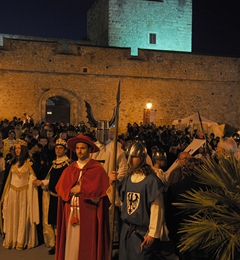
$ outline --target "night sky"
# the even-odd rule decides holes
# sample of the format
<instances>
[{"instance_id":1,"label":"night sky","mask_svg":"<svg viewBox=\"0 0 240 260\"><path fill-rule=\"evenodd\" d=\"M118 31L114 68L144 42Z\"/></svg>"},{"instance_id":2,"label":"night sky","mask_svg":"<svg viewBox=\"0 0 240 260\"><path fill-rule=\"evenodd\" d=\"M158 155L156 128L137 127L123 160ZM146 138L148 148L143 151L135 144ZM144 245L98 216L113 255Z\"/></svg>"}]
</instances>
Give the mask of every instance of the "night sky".
<instances>
[{"instance_id":1,"label":"night sky","mask_svg":"<svg viewBox=\"0 0 240 260\"><path fill-rule=\"evenodd\" d=\"M87 10L95 0L0 0L0 33L53 38L61 38L78 40L86 38L87 33L86 23L87 17ZM240 56L240 0L193 0L193 24L192 49L194 53L219 55Z\"/></svg>"},{"instance_id":2,"label":"night sky","mask_svg":"<svg viewBox=\"0 0 240 260\"><path fill-rule=\"evenodd\" d=\"M236 56L240 57L240 0L193 0L193 25L192 29L193 33L192 42L192 48L193 52L211 54L216 54L225 55Z\"/></svg>"}]
</instances>

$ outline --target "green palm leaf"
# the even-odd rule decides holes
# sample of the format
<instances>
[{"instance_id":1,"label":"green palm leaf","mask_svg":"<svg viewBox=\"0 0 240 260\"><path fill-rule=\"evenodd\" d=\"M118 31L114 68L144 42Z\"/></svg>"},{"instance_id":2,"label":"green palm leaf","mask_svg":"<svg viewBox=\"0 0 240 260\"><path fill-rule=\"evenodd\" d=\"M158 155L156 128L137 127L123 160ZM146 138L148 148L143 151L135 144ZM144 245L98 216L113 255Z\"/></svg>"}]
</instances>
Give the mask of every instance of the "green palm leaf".
<instances>
[{"instance_id":1,"label":"green palm leaf","mask_svg":"<svg viewBox=\"0 0 240 260\"><path fill-rule=\"evenodd\" d=\"M239 163L232 155L226 158L222 158L219 162L209 159L204 159L204 164L194 170L199 183L207 185L207 190L200 189L199 191L190 190L183 194L181 194L183 198L182 202L174 203L173 204L182 210L190 214L189 219L187 219L182 223L179 232L181 235L181 241L179 248L181 252L190 251L196 248L200 248L215 255L215 259L224 260L231 260L235 259L236 253L240 251L240 170Z\"/></svg>"}]
</instances>

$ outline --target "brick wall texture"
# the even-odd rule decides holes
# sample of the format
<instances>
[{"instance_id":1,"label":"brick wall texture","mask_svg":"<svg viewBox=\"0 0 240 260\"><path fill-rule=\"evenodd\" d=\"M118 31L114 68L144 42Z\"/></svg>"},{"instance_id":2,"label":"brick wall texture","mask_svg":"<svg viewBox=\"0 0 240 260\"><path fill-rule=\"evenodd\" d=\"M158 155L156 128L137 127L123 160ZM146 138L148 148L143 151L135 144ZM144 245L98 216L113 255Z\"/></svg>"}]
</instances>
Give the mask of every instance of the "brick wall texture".
<instances>
[{"instance_id":1,"label":"brick wall texture","mask_svg":"<svg viewBox=\"0 0 240 260\"><path fill-rule=\"evenodd\" d=\"M146 50L139 50L139 57L132 57L128 48L117 48L86 46L75 44L70 44L67 52L59 42L28 40L5 38L0 49L0 105L1 109L0 120L6 118L10 119L14 116L21 117L23 113L34 114L35 121L40 122L45 120L46 108L46 99L55 96L61 96L70 102L70 123L78 123L82 120L87 122L84 100L90 102L96 120L110 120L116 103L116 97L119 81L121 85L120 131L124 133L127 123L143 122L143 111L149 101L153 104L152 109L156 110L156 125L170 124L175 119L181 118L192 114L199 110L201 115L219 123L227 123L236 127L240 127L239 116L240 111L239 70L239 59L230 57L204 56L181 52L173 52Z\"/></svg>"}]
</instances>

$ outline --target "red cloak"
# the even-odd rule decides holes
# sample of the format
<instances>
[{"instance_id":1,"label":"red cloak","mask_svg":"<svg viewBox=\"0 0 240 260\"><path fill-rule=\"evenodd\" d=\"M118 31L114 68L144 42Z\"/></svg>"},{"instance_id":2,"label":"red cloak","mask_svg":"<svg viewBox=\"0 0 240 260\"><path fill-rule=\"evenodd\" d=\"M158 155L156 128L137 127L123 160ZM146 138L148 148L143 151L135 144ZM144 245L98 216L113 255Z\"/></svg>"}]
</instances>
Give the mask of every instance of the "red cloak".
<instances>
[{"instance_id":1,"label":"red cloak","mask_svg":"<svg viewBox=\"0 0 240 260\"><path fill-rule=\"evenodd\" d=\"M108 259L109 251L109 207L110 203L106 194L106 191L109 186L109 181L108 176L101 164L92 159L84 166L81 179L81 190L79 198L80 212L80 230L79 253L78 260L104 260ZM56 248L55 260L64 260L67 228L70 211L70 198L71 200L70 192L71 188L76 185L79 177L80 171L76 162L74 162L64 170L56 186L56 190L59 196L58 201L57 227ZM90 199L101 198L98 204L93 203Z\"/></svg>"}]
</instances>

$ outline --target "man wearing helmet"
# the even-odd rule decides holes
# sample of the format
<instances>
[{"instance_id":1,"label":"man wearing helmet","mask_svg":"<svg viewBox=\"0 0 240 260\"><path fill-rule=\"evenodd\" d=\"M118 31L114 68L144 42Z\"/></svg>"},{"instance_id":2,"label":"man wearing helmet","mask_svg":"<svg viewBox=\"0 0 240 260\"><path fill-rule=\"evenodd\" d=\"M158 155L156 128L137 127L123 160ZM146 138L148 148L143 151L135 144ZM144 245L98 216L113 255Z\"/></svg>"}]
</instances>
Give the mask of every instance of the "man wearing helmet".
<instances>
[{"instance_id":1,"label":"man wearing helmet","mask_svg":"<svg viewBox=\"0 0 240 260\"><path fill-rule=\"evenodd\" d=\"M114 143L110 135L110 128L115 127L115 120L116 112L115 108L112 119L108 121L106 120L95 120L90 104L86 100L85 102L86 110L87 114L88 122L91 126L96 128L96 132L95 136L96 140L95 145L99 148L98 152L92 154L92 158L100 162L103 166L105 170L108 174L111 172L114 158L113 155L116 151L117 160L118 178L119 181L126 175L127 171L127 164L125 156L124 151L121 147L121 143L117 142L117 148L114 152Z\"/></svg>"},{"instance_id":2,"label":"man wearing helmet","mask_svg":"<svg viewBox=\"0 0 240 260\"><path fill-rule=\"evenodd\" d=\"M166 152L162 149L157 147L152 147L152 155L153 167L158 169L162 170L162 172L166 171L167 169L167 156Z\"/></svg>"},{"instance_id":3,"label":"man wearing helmet","mask_svg":"<svg viewBox=\"0 0 240 260\"><path fill-rule=\"evenodd\" d=\"M101 163L106 172L110 174L113 168L113 163L115 159L116 154L116 165L118 173L118 180L121 181L127 173L128 168L126 159L124 151L121 147L121 143L117 142L116 148L111 136L110 128L115 126L115 121L116 111L114 108L114 113L112 119L108 121L106 120L94 120L92 109L89 103L86 100L85 103L87 110L87 116L89 124L96 129L95 136L96 140L94 144L99 148L99 151L92 153L92 159L94 159ZM114 251L114 255L117 255L118 251L119 237L119 229L120 223L119 225L120 220L118 208L116 208L115 213L114 230L115 230L113 239L114 243L113 247ZM112 212L110 209L109 213L112 214ZM113 218L111 216L110 220Z\"/></svg>"},{"instance_id":4,"label":"man wearing helmet","mask_svg":"<svg viewBox=\"0 0 240 260\"><path fill-rule=\"evenodd\" d=\"M111 172L110 177L110 184L117 181L117 188L116 205L121 206L121 218L123 222L120 237L119 259L136 259L141 260L152 259L154 253L153 244L155 239L159 239L160 230L163 224L164 214L163 192L164 186L151 167L146 163L147 149L138 141L132 145L129 153L128 160L129 169L128 174L120 183L117 179L117 172ZM108 190L109 197L111 197L111 191L113 193L112 184Z\"/></svg>"},{"instance_id":5,"label":"man wearing helmet","mask_svg":"<svg viewBox=\"0 0 240 260\"><path fill-rule=\"evenodd\" d=\"M167 182L165 174L163 171L166 169L167 165L167 157L166 153L163 149L156 147L158 146L153 146L152 149L152 154L153 168L156 174L161 180L163 183L165 187L165 192L163 193L164 199L165 202L167 187ZM159 247L164 257L163 259L178 259L173 250L173 242L169 239L168 234L169 233L168 229L166 225L166 221L165 220L161 230L160 235Z\"/></svg>"},{"instance_id":6,"label":"man wearing helmet","mask_svg":"<svg viewBox=\"0 0 240 260\"><path fill-rule=\"evenodd\" d=\"M110 137L110 131L109 122L105 120L97 120L96 140L95 145L99 148L99 152L92 153L92 158L100 162L105 170L108 174L112 171L113 163L114 145L114 141ZM116 153L117 159L116 163L118 174L118 180L121 181L127 173L128 168L126 159L124 151L121 147L121 143L117 142ZM118 254L120 227L119 229L120 215L117 207L115 213L115 217L114 236L113 240L114 240L113 246L114 250L114 255ZM111 210L110 213L111 215Z\"/></svg>"},{"instance_id":7,"label":"man wearing helmet","mask_svg":"<svg viewBox=\"0 0 240 260\"><path fill-rule=\"evenodd\" d=\"M127 143L125 151L124 150L126 158L128 158L129 154L130 151L132 147L135 142L141 142L141 144L145 147L146 147L146 143L145 140L136 140L132 141L131 139L131 141ZM146 156L146 163L151 166L153 166L153 163L151 158L148 153ZM119 177L119 173L118 176L118 180L120 180Z\"/></svg>"}]
</instances>

